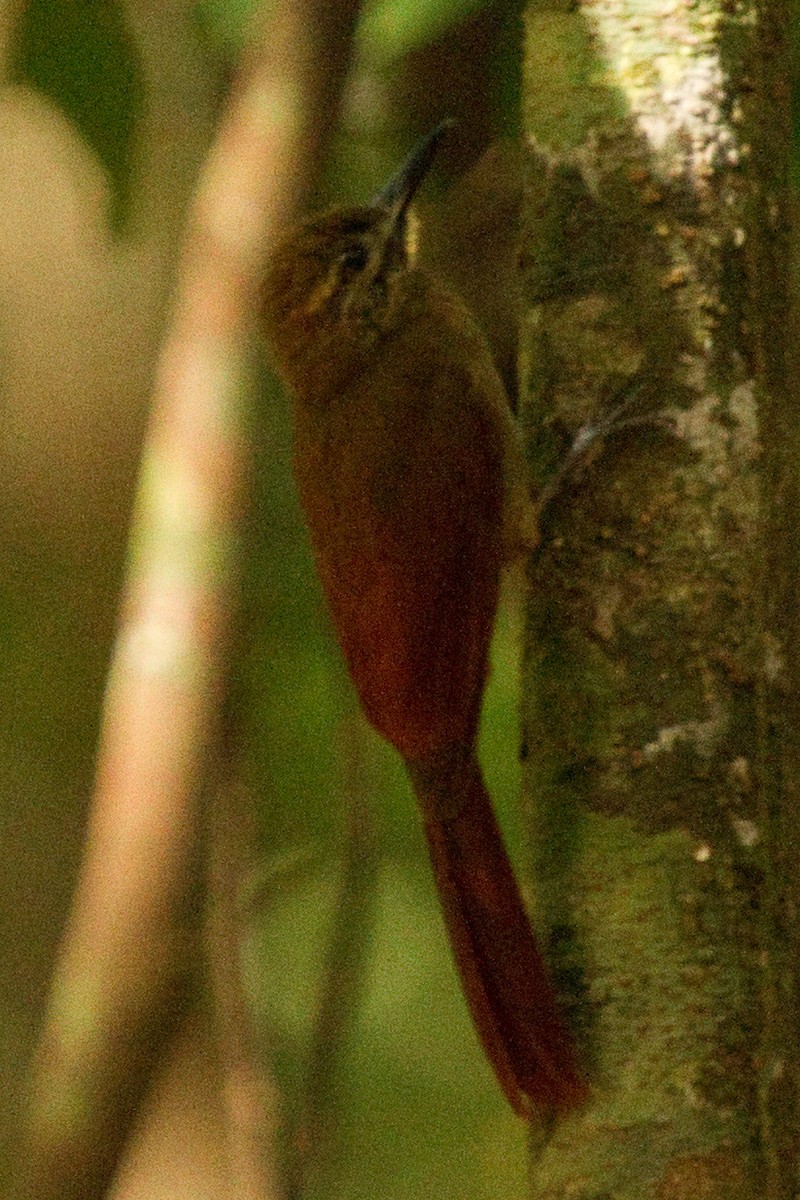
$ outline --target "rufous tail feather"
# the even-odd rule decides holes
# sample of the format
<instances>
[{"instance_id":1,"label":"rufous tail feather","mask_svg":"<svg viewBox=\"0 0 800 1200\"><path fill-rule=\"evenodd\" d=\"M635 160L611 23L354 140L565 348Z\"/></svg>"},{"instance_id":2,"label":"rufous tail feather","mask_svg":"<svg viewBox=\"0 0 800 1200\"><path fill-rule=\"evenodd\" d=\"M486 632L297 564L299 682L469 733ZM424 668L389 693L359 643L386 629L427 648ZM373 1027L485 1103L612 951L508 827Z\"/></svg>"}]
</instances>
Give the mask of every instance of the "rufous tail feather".
<instances>
[{"instance_id":1,"label":"rufous tail feather","mask_svg":"<svg viewBox=\"0 0 800 1200\"><path fill-rule=\"evenodd\" d=\"M479 766L473 758L447 777L464 793L449 799L441 793L442 774L437 772L437 794L432 798L425 771L408 765L425 817L425 830L449 938L476 1029L499 1081L512 1107L523 1117L546 1108L566 1112L580 1105L588 1090L577 1069L573 1040L565 1025L514 876Z\"/></svg>"}]
</instances>

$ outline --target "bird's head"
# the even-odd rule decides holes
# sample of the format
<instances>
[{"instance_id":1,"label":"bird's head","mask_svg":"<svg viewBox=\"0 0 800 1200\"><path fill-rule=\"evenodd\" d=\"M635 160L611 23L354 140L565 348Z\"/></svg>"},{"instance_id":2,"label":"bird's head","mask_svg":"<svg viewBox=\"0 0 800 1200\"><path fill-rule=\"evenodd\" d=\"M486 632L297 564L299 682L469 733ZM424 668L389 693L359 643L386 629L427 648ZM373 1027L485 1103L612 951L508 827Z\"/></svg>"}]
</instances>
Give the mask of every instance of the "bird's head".
<instances>
[{"instance_id":1,"label":"bird's head","mask_svg":"<svg viewBox=\"0 0 800 1200\"><path fill-rule=\"evenodd\" d=\"M451 122L443 122L417 146L386 186L366 206L334 209L306 220L276 247L269 264L262 293L262 314L267 335L283 378L296 390L299 380L321 357L328 356L332 364L353 355L365 354L391 328L403 309L404 280L415 256L415 223L409 207L431 164L440 141Z\"/></svg>"}]
</instances>

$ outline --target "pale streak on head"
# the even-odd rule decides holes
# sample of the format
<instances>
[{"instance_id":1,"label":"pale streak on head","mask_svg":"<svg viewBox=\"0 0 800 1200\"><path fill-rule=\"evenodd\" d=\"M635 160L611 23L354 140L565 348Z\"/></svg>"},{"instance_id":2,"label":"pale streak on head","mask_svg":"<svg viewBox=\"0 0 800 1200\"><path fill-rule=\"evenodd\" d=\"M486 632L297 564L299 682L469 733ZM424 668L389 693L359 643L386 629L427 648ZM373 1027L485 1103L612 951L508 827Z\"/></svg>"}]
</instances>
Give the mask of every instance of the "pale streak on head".
<instances>
[{"instance_id":1,"label":"pale streak on head","mask_svg":"<svg viewBox=\"0 0 800 1200\"><path fill-rule=\"evenodd\" d=\"M328 303L340 284L340 267L338 261L332 264L325 278L315 287L303 309L305 315L310 316L315 315L323 309Z\"/></svg>"}]
</instances>

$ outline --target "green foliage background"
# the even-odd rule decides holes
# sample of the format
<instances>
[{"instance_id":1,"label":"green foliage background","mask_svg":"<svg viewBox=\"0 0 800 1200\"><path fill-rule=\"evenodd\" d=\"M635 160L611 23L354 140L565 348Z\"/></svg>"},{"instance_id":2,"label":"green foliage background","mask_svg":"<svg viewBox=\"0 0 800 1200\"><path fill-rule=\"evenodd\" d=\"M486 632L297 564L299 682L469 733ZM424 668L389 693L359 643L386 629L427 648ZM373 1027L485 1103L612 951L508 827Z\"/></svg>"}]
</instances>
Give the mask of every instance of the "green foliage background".
<instances>
[{"instance_id":1,"label":"green foliage background","mask_svg":"<svg viewBox=\"0 0 800 1200\"><path fill-rule=\"evenodd\" d=\"M246 700L241 770L261 813L262 861L252 885L255 923L245 969L290 1123L302 1104L313 1029L346 855L346 814L351 776L346 759L356 708L325 618L291 481L288 411L255 347L257 381L249 401L257 465L254 518L249 527L244 582L249 641L240 680ZM332 1065L329 1120L336 1131L328 1161L307 1194L331 1197L499 1197L525 1195L524 1140L478 1050L446 947L419 825L401 768L391 752L367 731L356 775L374 824L377 853L359 894L364 938L355 955L358 1000L341 1059ZM84 831L80 815L90 794L93 757L119 584L124 570L124 529L96 528L96 562L64 565L58 552L22 514L27 544L0 544L0 698L10 718L0 729L0 762L6 799L0 808L0 834L13 832L19 815L13 799L18 786L36 797L25 862L9 866L9 891L28 900L27 917L11 937L0 1020L3 1075L16 1080L0 1116L8 1129L37 1026L55 939L68 907L74 869L54 886L49 868L59 805L72 805L77 820L57 851L75 868ZM11 79L37 89L72 122L101 165L110 185L108 223L122 242L131 235L131 213L136 210L138 137L149 100L142 63L122 6L105 0L30 0L17 27ZM358 37L361 65L388 77L409 72L409 62L437 39L444 41L484 7L476 0L378 0L365 6ZM502 618L485 718L484 763L517 856L523 847L513 813L516 789L516 645L510 620ZM418 134L423 116L399 110L377 116L369 140L343 129L330 170L329 194L337 198L368 196ZM485 93L474 102L498 134L516 123L516 9L501 7L502 27ZM194 11L195 35L212 71L233 60L254 7L246 0L204 0ZM130 502L131 476L120 482L120 509ZM453 110L445 93L435 99L440 114Z\"/></svg>"}]
</instances>

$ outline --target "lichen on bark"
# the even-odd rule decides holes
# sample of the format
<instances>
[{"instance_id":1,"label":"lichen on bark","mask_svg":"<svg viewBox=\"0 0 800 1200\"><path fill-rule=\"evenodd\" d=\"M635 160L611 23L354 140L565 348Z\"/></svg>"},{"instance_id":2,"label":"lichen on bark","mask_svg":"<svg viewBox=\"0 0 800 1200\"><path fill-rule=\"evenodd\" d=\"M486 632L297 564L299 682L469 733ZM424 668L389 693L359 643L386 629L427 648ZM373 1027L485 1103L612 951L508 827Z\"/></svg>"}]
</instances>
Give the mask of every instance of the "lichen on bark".
<instances>
[{"instance_id":1,"label":"lichen on bark","mask_svg":"<svg viewBox=\"0 0 800 1200\"><path fill-rule=\"evenodd\" d=\"M765 364L763 312L789 303L789 243L782 268L769 236L787 193L772 192L773 213L752 199L787 164L786 99L772 85L789 53L782 7L722 6L709 0L624 4L616 0L588 0L579 6L532 3L526 18L527 184L521 260L526 299L522 355L522 414L535 478L542 485L578 428L625 401L614 431L597 441L594 457L545 513L543 546L530 566L523 715L524 800L529 814L538 911L594 1088L592 1105L557 1130L537 1159L534 1196L591 1200L794 1196L790 1088L793 919L783 896L779 842L787 799L771 773L776 679L792 699L799 684L788 668L799 625L773 620L775 586L799 565L767 488L776 469L787 488L786 448L775 439L776 408L786 442L800 448L797 420L781 403L786 377ZM768 105L777 108L768 161L752 152ZM786 734L779 750L790 766L797 748Z\"/></svg>"}]
</instances>

